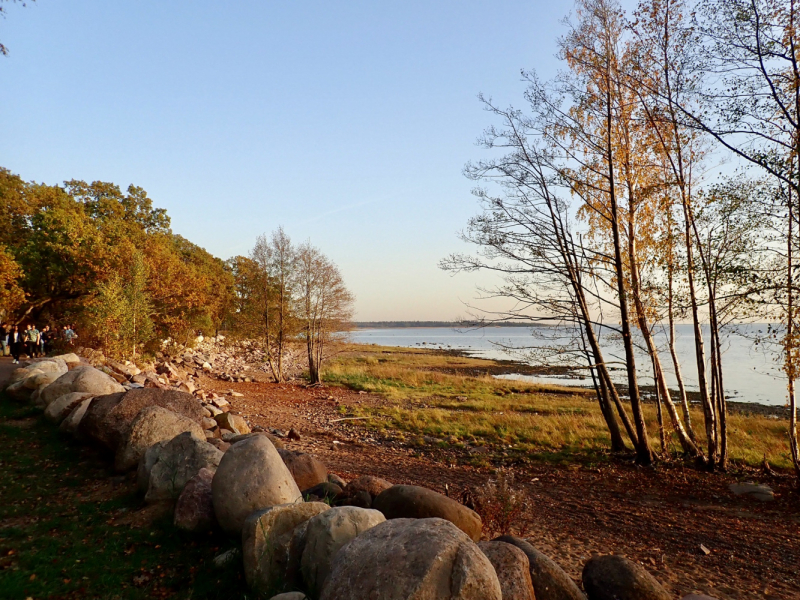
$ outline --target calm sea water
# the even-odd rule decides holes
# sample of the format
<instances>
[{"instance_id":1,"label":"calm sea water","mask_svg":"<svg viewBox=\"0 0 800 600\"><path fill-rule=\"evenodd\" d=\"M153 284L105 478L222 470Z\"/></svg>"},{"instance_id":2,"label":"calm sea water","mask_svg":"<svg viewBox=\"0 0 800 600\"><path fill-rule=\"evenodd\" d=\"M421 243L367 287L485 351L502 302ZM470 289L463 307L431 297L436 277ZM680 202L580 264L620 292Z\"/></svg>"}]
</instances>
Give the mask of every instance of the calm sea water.
<instances>
[{"instance_id":1,"label":"calm sea water","mask_svg":"<svg viewBox=\"0 0 800 600\"><path fill-rule=\"evenodd\" d=\"M542 338L542 332L559 334L557 329L518 327L489 328L465 331L446 328L361 329L351 333L351 340L357 343L409 347L464 350L474 356L495 359L519 359L520 355L509 353L497 346L535 347L547 344ZM733 400L783 406L786 402L786 386L781 371L777 349L769 344L755 344L753 339L766 330L766 325L738 326L738 332L728 332L723 341L723 373L726 395ZM697 391L697 386L692 329L690 325L677 325L676 330L676 348L687 389ZM506 376L539 382L591 386L589 375L579 371L570 376L520 376L512 373ZM661 359L671 386L678 388L664 334L655 336L662 348ZM645 385L653 384L649 359L642 352L637 361L641 383ZM624 355L618 341L605 337L607 360L621 360ZM620 383L625 383L626 375L621 367L613 371L613 377ZM528 358L528 363L537 364L536 359ZM706 352L709 353L709 342L706 338Z\"/></svg>"}]
</instances>

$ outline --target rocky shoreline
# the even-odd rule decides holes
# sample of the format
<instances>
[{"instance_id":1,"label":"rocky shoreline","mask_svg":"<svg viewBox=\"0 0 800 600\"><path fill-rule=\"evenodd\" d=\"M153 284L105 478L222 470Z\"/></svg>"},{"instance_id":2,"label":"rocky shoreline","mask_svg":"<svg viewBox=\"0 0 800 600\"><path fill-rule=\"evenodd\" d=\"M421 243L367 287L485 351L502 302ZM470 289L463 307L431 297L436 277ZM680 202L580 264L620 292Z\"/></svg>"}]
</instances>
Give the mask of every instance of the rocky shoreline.
<instances>
[{"instance_id":1,"label":"rocky shoreline","mask_svg":"<svg viewBox=\"0 0 800 600\"><path fill-rule=\"evenodd\" d=\"M219 561L241 560L249 586L273 600L381 598L422 598L588 600L666 600L673 597L641 565L616 555L594 556L584 564L583 592L559 566L525 540L507 535L484 542L482 518L469 507L423 486L395 485L376 477L362 476L347 482L332 474L312 455L289 448L297 433L252 426L219 394L199 387L199 377L214 374L219 381L247 381L252 378L246 361L225 350L211 352L207 345L161 355L158 362L141 369L133 364L107 360L95 350L36 360L14 371L6 386L6 396L42 409L46 418L77 439L104 449L118 472L134 474L146 503L163 504L174 510L175 526L200 534L216 527L242 540L240 552L219 557Z\"/></svg>"}]
</instances>

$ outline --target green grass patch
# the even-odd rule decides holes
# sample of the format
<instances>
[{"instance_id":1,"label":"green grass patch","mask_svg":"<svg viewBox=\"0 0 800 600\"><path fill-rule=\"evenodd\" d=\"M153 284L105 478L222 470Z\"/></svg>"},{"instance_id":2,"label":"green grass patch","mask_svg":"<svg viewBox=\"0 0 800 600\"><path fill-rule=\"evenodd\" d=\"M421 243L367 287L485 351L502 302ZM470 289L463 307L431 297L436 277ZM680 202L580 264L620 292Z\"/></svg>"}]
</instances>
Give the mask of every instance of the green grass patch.
<instances>
[{"instance_id":1,"label":"green grass patch","mask_svg":"<svg viewBox=\"0 0 800 600\"><path fill-rule=\"evenodd\" d=\"M217 535L191 535L174 528L168 516L142 527L131 523L143 508L141 496L132 492L130 484L124 482L112 483L109 463L93 449L78 446L35 413L0 396L0 580L0 598L126 599L163 598L229 599L256 598L247 590L239 562L219 570L211 561L216 554L236 545L236 541Z\"/></svg>"},{"instance_id":2,"label":"green grass patch","mask_svg":"<svg viewBox=\"0 0 800 600\"><path fill-rule=\"evenodd\" d=\"M446 438L450 446L463 445L488 447L493 457L506 456L511 452L528 460L563 463L572 462L592 463L609 458L610 437L593 392L584 389L535 384L495 378L488 374L503 369L494 361L456 356L428 350L353 345L326 366L325 377L327 382L380 395L385 401L380 405L367 405L348 410L347 414L371 417L366 426L403 435ZM788 420L759 415L730 413L728 418L729 454L733 463L760 466L765 458L775 467L786 469L791 467L787 433ZM647 403L644 408L653 449L660 452L660 445L655 406ZM677 454L681 449L668 420L666 424L668 453ZM692 417L698 437L704 439L702 411L692 410ZM473 462L485 464L486 456L472 457Z\"/></svg>"}]
</instances>

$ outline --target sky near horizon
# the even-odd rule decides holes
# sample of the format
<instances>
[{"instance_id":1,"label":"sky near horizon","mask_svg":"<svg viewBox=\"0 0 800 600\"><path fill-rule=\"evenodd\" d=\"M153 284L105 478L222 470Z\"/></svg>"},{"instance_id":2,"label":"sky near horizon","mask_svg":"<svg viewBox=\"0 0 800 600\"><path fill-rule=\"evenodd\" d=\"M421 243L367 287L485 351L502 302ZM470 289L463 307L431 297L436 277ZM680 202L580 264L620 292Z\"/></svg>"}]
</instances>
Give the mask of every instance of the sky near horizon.
<instances>
[{"instance_id":1,"label":"sky near horizon","mask_svg":"<svg viewBox=\"0 0 800 600\"><path fill-rule=\"evenodd\" d=\"M448 254L469 249L456 236L478 208L461 168L484 153L474 142L492 120L475 97L482 92L502 105L523 105L520 69L536 68L545 79L557 72L556 38L564 31L560 21L572 9L571 1L459 1L383 3L362 2L155 1L122 2L38 0L25 6L6 3L7 17L0 20L0 40L11 52L0 60L0 165L26 179L55 185L71 178L143 186L158 207L167 208L174 231L223 259L249 252L257 236L282 225L295 242L310 240L338 264L356 298L357 320L450 320L464 315L477 285L492 283L485 275L444 273L436 265Z\"/></svg>"}]
</instances>

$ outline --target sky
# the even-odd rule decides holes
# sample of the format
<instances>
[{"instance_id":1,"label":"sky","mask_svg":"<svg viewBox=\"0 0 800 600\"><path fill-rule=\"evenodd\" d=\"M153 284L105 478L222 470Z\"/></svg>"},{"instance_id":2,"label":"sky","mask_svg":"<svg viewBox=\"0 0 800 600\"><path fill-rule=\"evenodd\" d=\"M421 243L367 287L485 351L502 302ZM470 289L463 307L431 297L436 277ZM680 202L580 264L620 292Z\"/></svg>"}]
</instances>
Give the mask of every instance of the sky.
<instances>
[{"instance_id":1,"label":"sky","mask_svg":"<svg viewBox=\"0 0 800 600\"><path fill-rule=\"evenodd\" d=\"M158 207L167 208L174 231L223 259L248 253L258 235L282 226L295 242L310 240L338 264L356 300L356 320L451 320L465 315L479 285L491 285L492 278L478 274L450 275L437 267L447 254L470 250L456 235L479 209L462 172L465 163L485 155L475 140L492 121L476 97L482 92L502 105L523 105L520 69L535 69L546 79L557 73L556 40L572 2L539 0L359 2L325 1L292 2L175 0L165 1L38 0L25 6L5 3L7 14L0 22L0 39L10 54L0 58L0 165L28 180L56 184L71 179L143 186Z\"/></svg>"}]
</instances>

